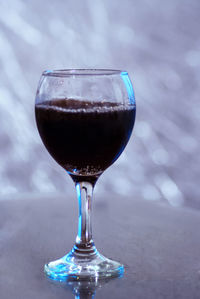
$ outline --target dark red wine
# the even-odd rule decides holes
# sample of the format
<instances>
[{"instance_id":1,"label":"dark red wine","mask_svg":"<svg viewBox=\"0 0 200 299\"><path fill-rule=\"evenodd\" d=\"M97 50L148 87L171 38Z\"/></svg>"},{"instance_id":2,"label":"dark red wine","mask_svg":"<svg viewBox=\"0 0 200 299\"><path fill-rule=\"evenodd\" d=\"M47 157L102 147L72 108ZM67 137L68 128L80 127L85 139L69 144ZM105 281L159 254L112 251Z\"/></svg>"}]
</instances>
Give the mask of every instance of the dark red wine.
<instances>
[{"instance_id":1,"label":"dark red wine","mask_svg":"<svg viewBox=\"0 0 200 299\"><path fill-rule=\"evenodd\" d=\"M96 102L82 101L70 99L56 99L38 104L37 103L35 108L37 125L40 135L47 149L54 159L76 179L80 176L91 177L91 179L97 177L119 157L128 142L135 120L135 107L130 105L126 105L108 102Z\"/></svg>"}]
</instances>

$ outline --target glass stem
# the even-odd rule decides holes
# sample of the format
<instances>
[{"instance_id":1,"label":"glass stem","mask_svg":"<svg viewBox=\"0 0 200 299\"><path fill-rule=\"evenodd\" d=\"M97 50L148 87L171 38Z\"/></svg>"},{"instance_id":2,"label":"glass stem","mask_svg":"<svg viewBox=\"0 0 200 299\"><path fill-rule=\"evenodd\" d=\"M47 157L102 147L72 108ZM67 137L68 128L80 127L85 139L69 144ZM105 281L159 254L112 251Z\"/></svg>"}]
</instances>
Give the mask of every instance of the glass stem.
<instances>
[{"instance_id":1,"label":"glass stem","mask_svg":"<svg viewBox=\"0 0 200 299\"><path fill-rule=\"evenodd\" d=\"M91 255L96 253L96 249L94 245L94 243L92 239L92 224L91 220L92 198L94 185L89 182L77 182L76 185L76 189L79 207L79 213L78 230L78 234L76 240L76 242L74 248L74 252L77 254L82 254Z\"/></svg>"}]
</instances>

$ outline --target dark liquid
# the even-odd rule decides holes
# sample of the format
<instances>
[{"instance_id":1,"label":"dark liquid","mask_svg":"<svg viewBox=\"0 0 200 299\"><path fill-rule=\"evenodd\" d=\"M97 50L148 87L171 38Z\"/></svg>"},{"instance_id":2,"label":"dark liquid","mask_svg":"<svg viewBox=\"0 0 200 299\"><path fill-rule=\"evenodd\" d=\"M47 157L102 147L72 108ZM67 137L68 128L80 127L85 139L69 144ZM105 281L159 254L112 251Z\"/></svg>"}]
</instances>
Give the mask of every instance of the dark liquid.
<instances>
[{"instance_id":1,"label":"dark liquid","mask_svg":"<svg viewBox=\"0 0 200 299\"><path fill-rule=\"evenodd\" d=\"M91 181L97 177L119 157L128 142L135 120L135 106L122 106L124 105L108 102L91 102L68 99L55 100L57 99L37 104L35 108L37 125L41 137L47 149L54 159L65 169L70 173L75 181L88 176Z\"/></svg>"}]
</instances>

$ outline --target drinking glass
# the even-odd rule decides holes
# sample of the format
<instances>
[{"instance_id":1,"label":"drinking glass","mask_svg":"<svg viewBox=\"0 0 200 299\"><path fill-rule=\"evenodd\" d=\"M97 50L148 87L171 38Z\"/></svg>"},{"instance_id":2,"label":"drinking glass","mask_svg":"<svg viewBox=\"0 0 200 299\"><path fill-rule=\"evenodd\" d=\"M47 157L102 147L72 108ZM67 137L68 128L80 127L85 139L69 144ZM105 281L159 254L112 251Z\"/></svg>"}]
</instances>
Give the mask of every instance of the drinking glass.
<instances>
[{"instance_id":1,"label":"drinking glass","mask_svg":"<svg viewBox=\"0 0 200 299\"><path fill-rule=\"evenodd\" d=\"M79 206L78 232L74 246L68 254L61 258L45 265L44 270L47 276L55 280L63 281L68 280L85 280L122 276L124 269L123 265L118 262L109 259L100 254L95 247L92 237L91 213L93 189L99 177L120 155L124 149L130 137L134 125L136 108L133 88L127 72L119 70L97 69L67 69L65 70L49 70L43 72L37 89L35 109L36 121L40 136L46 148L50 154L67 172L71 177L75 184Z\"/></svg>"}]
</instances>

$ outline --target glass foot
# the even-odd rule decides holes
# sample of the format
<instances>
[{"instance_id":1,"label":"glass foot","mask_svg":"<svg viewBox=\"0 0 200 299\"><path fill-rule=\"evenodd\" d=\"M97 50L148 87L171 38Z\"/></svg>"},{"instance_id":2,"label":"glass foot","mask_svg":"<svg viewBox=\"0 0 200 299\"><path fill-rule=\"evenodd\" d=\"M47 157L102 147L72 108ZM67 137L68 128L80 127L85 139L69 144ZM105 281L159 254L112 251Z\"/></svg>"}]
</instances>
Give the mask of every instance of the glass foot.
<instances>
[{"instance_id":1,"label":"glass foot","mask_svg":"<svg viewBox=\"0 0 200 299\"><path fill-rule=\"evenodd\" d=\"M124 266L119 263L109 259L100 254L96 251L95 253L88 255L78 253L78 255L74 249L72 251L62 258L51 262L45 265L44 271L48 277L54 280L62 281L77 280L92 280L115 277L119 277L123 275L124 271Z\"/></svg>"}]
</instances>

